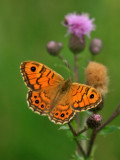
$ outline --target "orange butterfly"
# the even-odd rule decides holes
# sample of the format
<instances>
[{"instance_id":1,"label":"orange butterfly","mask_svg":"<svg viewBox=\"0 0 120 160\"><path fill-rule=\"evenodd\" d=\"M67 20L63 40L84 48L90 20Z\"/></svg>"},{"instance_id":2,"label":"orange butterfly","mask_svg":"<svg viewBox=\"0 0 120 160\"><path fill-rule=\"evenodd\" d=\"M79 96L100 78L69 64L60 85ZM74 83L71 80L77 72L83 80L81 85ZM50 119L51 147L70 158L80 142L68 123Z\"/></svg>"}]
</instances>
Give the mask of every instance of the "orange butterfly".
<instances>
[{"instance_id":1,"label":"orange butterfly","mask_svg":"<svg viewBox=\"0 0 120 160\"><path fill-rule=\"evenodd\" d=\"M95 88L88 86L84 84L74 83L72 83L70 79L66 80L60 75L54 71L43 64L41 63L30 61L26 61L21 64L20 69L25 83L29 89L29 91L27 97L27 101L30 108L35 112L42 115L48 115L49 119L55 123L59 124L63 124L67 123L75 116L76 112L84 111L89 109L94 108L102 101L102 98L100 94Z\"/></svg>"}]
</instances>

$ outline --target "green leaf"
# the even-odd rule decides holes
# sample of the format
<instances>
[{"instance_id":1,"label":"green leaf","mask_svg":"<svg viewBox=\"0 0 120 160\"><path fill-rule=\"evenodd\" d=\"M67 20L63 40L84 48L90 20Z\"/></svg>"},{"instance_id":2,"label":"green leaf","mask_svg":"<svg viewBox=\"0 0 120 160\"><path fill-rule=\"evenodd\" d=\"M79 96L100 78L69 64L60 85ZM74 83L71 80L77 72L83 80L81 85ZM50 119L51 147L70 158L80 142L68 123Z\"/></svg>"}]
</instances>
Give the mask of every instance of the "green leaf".
<instances>
[{"instance_id":1,"label":"green leaf","mask_svg":"<svg viewBox=\"0 0 120 160\"><path fill-rule=\"evenodd\" d=\"M93 113L89 111L85 111L90 117Z\"/></svg>"},{"instance_id":2,"label":"green leaf","mask_svg":"<svg viewBox=\"0 0 120 160\"><path fill-rule=\"evenodd\" d=\"M75 120L71 120L73 121L71 122L73 127L74 127L74 130L78 129L77 128L77 124Z\"/></svg>"},{"instance_id":3,"label":"green leaf","mask_svg":"<svg viewBox=\"0 0 120 160\"><path fill-rule=\"evenodd\" d=\"M120 127L116 126L111 125L113 126L110 125L105 127L99 132L99 135L106 135L115 131L120 130Z\"/></svg>"},{"instance_id":4,"label":"green leaf","mask_svg":"<svg viewBox=\"0 0 120 160\"><path fill-rule=\"evenodd\" d=\"M89 138L87 138L84 134L80 134L78 137L79 140L89 140Z\"/></svg>"},{"instance_id":5,"label":"green leaf","mask_svg":"<svg viewBox=\"0 0 120 160\"><path fill-rule=\"evenodd\" d=\"M74 137L70 129L69 131L68 129L67 133L68 137L72 140L74 139Z\"/></svg>"},{"instance_id":6,"label":"green leaf","mask_svg":"<svg viewBox=\"0 0 120 160\"><path fill-rule=\"evenodd\" d=\"M97 147L95 144L92 149L91 156L93 157Z\"/></svg>"},{"instance_id":7,"label":"green leaf","mask_svg":"<svg viewBox=\"0 0 120 160\"><path fill-rule=\"evenodd\" d=\"M59 127L59 130L66 130L68 136L72 141L74 138L73 133L72 132L67 124L65 125L63 125Z\"/></svg>"},{"instance_id":8,"label":"green leaf","mask_svg":"<svg viewBox=\"0 0 120 160\"><path fill-rule=\"evenodd\" d=\"M93 160L93 157L91 156L87 158L85 158L81 156L78 155L78 153L75 153L75 155L73 155L73 159L71 160Z\"/></svg>"},{"instance_id":9,"label":"green leaf","mask_svg":"<svg viewBox=\"0 0 120 160\"><path fill-rule=\"evenodd\" d=\"M59 130L69 130L69 126L67 125L63 125L59 127Z\"/></svg>"},{"instance_id":10,"label":"green leaf","mask_svg":"<svg viewBox=\"0 0 120 160\"><path fill-rule=\"evenodd\" d=\"M91 156L86 159L84 160L93 160L93 157Z\"/></svg>"},{"instance_id":11,"label":"green leaf","mask_svg":"<svg viewBox=\"0 0 120 160\"><path fill-rule=\"evenodd\" d=\"M73 155L73 160L84 160L84 157L78 155L78 153L75 153L75 155Z\"/></svg>"}]
</instances>

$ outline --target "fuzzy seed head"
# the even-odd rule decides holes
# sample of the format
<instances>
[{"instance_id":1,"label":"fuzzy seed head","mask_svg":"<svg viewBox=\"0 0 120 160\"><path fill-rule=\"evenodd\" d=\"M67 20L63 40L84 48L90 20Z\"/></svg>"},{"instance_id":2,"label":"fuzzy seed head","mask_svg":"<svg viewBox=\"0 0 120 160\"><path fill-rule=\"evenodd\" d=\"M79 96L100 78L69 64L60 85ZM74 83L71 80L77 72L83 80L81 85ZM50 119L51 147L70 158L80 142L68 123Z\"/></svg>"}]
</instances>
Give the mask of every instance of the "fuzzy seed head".
<instances>
[{"instance_id":1,"label":"fuzzy seed head","mask_svg":"<svg viewBox=\"0 0 120 160\"><path fill-rule=\"evenodd\" d=\"M85 74L86 84L87 84L94 87L95 88L102 94L100 95L104 95L103 96L107 93L108 89L108 84L109 80L107 72L107 68L102 64L96 62L92 62L93 61L89 62L89 63L86 69L85 70Z\"/></svg>"}]
</instances>

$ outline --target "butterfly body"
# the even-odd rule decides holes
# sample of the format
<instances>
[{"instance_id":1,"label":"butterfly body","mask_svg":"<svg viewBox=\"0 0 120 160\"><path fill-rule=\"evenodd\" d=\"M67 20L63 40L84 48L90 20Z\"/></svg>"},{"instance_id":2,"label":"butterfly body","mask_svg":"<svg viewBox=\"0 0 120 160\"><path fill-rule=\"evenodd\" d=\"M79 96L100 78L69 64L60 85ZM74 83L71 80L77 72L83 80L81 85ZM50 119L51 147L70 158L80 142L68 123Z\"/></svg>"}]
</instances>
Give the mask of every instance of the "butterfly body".
<instances>
[{"instance_id":1,"label":"butterfly body","mask_svg":"<svg viewBox=\"0 0 120 160\"><path fill-rule=\"evenodd\" d=\"M38 113L42 115L48 115L49 119L55 123L60 124L68 123L74 116L76 113L82 111L90 109L95 107L100 103L102 99L100 94L99 94L97 90L92 87L82 84L76 83L72 83L70 79L66 80L60 75L51 69L44 65L40 63L31 61L27 61L22 63L20 69L25 83L29 89L27 100L29 106L33 111Z\"/></svg>"}]
</instances>

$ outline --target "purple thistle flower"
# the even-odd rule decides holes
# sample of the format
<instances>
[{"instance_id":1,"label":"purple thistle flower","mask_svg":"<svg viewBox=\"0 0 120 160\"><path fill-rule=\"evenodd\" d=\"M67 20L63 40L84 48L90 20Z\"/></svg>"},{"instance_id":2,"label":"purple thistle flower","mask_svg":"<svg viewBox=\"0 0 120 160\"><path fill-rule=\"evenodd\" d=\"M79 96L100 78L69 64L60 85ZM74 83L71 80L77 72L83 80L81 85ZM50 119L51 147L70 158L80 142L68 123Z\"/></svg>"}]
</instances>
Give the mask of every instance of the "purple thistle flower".
<instances>
[{"instance_id":1,"label":"purple thistle flower","mask_svg":"<svg viewBox=\"0 0 120 160\"><path fill-rule=\"evenodd\" d=\"M95 30L95 25L93 24L94 20L94 18L90 19L89 20L89 15L87 14L81 14L71 13L73 14L69 14L65 16L65 19L64 24L68 29L68 34L73 34L82 39L84 35L88 35L86 36L90 37L90 32L93 30Z\"/></svg>"}]
</instances>

